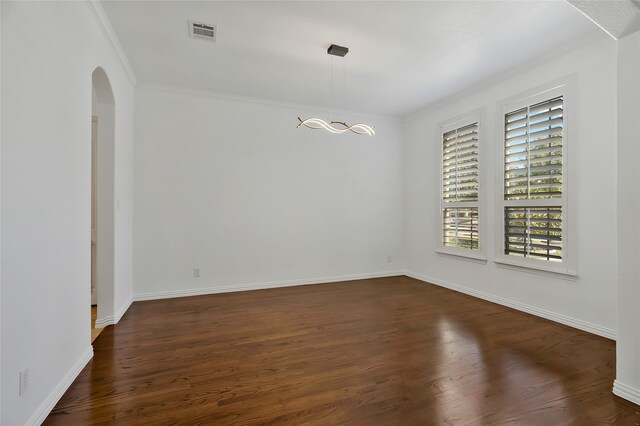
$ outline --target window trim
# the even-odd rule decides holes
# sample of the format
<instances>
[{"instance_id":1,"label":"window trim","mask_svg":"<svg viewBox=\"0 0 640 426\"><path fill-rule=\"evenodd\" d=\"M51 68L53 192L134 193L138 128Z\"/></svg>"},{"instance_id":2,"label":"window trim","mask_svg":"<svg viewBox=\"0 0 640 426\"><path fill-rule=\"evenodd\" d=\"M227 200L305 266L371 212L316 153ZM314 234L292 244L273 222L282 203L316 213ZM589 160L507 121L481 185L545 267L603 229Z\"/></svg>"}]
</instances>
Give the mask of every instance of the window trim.
<instances>
[{"instance_id":1,"label":"window trim","mask_svg":"<svg viewBox=\"0 0 640 426\"><path fill-rule=\"evenodd\" d=\"M441 122L436 127L436 161L437 181L438 185L437 190L438 201L436 205L437 213L435 217L439 218L435 233L436 237L434 250L436 253L457 257L483 261L487 261L486 253L485 210L484 205L485 201L483 161L484 155L485 136L482 123L484 115L484 108L480 108ZM443 211L447 204L443 200L443 135L447 132L469 125L477 122L478 132L478 199L477 203L478 213L478 250L448 247L443 245Z\"/></svg>"},{"instance_id":2,"label":"window trim","mask_svg":"<svg viewBox=\"0 0 640 426\"><path fill-rule=\"evenodd\" d=\"M494 262L511 268L531 272L535 270L575 277L577 273L576 269L575 232L576 221L573 199L568 189L574 188L575 174L575 168L572 163L570 153L572 142L572 134L575 112L574 100L575 96L575 77L571 76L519 94L503 100L496 104L496 130L495 223L495 253ZM522 258L505 254L504 227L504 207L510 205L508 201L504 200L504 138L505 114L559 96L563 96L563 121L562 172L563 176L562 185L562 197L558 199L543 199L525 203L534 206L544 206L557 205L562 207L563 247L563 259L559 262L551 262L547 260L528 257Z\"/></svg>"}]
</instances>

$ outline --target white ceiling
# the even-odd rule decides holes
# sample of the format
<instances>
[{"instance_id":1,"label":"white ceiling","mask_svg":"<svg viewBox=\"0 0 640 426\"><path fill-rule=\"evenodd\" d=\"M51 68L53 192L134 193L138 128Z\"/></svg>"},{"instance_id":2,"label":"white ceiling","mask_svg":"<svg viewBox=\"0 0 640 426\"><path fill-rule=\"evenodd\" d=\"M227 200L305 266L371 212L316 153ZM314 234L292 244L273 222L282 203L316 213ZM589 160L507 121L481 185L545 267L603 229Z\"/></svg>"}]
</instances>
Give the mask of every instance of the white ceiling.
<instances>
[{"instance_id":1,"label":"white ceiling","mask_svg":"<svg viewBox=\"0 0 640 426\"><path fill-rule=\"evenodd\" d=\"M179 1L103 1L103 6L140 82L209 90L227 94L386 115L403 116L474 85L493 76L594 35L599 29L583 15L564 1L311 2ZM330 92L331 58L325 51L331 43L349 47L350 51L346 58L346 102L342 101L342 61L334 58L334 97ZM218 25L218 43L189 38L187 20L193 20Z\"/></svg>"},{"instance_id":2,"label":"white ceiling","mask_svg":"<svg viewBox=\"0 0 640 426\"><path fill-rule=\"evenodd\" d=\"M573 6L613 37L617 39L634 32L640 30L640 0L617 0L613 1L573 0L566 0Z\"/></svg>"}]
</instances>

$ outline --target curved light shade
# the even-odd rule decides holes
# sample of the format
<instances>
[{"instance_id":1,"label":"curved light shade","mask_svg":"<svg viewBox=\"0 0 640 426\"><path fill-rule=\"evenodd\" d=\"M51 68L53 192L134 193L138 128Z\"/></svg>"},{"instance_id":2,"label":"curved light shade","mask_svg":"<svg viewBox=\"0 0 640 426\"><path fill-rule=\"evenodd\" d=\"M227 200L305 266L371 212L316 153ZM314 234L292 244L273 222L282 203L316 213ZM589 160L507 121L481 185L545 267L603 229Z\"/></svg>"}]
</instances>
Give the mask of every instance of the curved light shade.
<instances>
[{"instance_id":1,"label":"curved light shade","mask_svg":"<svg viewBox=\"0 0 640 426\"><path fill-rule=\"evenodd\" d=\"M324 129L332 133L343 133L349 131L357 134L370 135L370 136L375 135L374 129L368 125L360 123L349 125L343 122L334 121L328 122L322 119L313 117L312 118L302 119L298 116L299 123L297 127L304 126L311 129Z\"/></svg>"}]
</instances>

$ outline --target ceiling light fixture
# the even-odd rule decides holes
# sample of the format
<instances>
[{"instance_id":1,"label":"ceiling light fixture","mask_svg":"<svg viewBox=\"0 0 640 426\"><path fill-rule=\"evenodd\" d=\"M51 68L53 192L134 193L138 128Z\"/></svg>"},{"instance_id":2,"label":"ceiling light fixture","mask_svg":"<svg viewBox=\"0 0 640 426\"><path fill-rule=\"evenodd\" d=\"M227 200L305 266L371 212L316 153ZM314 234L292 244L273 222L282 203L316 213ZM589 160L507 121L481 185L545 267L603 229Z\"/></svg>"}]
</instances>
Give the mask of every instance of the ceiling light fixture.
<instances>
[{"instance_id":1,"label":"ceiling light fixture","mask_svg":"<svg viewBox=\"0 0 640 426\"><path fill-rule=\"evenodd\" d=\"M362 135L367 135L371 136L375 135L375 131L373 127L366 124L360 123L349 125L342 121L327 121L323 119L315 117L304 119L298 117L299 123L297 127L304 126L311 129L323 129L336 134L351 132ZM332 44L327 50L328 55L343 57L348 53L349 49L346 47L339 46ZM343 108L344 110L345 96L345 69L344 58L343 60ZM331 66L331 97L333 97L333 59L332 57Z\"/></svg>"},{"instance_id":2,"label":"ceiling light fixture","mask_svg":"<svg viewBox=\"0 0 640 426\"><path fill-rule=\"evenodd\" d=\"M343 133L349 131L358 134L374 135L375 133L374 129L368 125L360 123L349 125L343 122L335 121L327 122L320 118L308 118L304 120L298 117L299 123L297 127L303 125L306 127L313 129L325 129L332 133Z\"/></svg>"}]
</instances>

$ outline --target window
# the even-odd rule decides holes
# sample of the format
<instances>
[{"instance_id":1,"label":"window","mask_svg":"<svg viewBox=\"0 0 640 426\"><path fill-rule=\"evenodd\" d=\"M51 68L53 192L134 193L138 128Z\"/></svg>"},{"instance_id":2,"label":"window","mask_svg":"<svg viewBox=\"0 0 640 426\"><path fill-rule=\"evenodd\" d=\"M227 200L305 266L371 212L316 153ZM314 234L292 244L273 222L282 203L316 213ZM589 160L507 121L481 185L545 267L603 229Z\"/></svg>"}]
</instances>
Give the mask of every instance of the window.
<instances>
[{"instance_id":1,"label":"window","mask_svg":"<svg viewBox=\"0 0 640 426\"><path fill-rule=\"evenodd\" d=\"M440 180L441 184L440 209L440 236L437 251L472 257L481 257L481 250L479 227L479 120L477 114L440 126L441 149Z\"/></svg>"},{"instance_id":2,"label":"window","mask_svg":"<svg viewBox=\"0 0 640 426\"><path fill-rule=\"evenodd\" d=\"M499 210L502 217L502 226L498 226L501 233L502 249L499 258L509 263L536 268L568 272L566 237L567 204L566 199L566 140L565 95L562 87L512 103L503 105L501 121L503 175L501 181Z\"/></svg>"}]
</instances>

